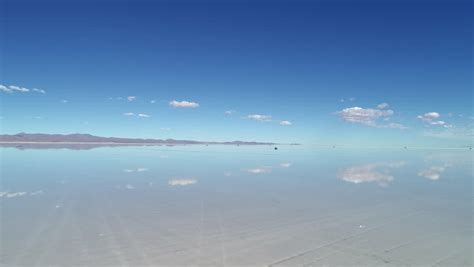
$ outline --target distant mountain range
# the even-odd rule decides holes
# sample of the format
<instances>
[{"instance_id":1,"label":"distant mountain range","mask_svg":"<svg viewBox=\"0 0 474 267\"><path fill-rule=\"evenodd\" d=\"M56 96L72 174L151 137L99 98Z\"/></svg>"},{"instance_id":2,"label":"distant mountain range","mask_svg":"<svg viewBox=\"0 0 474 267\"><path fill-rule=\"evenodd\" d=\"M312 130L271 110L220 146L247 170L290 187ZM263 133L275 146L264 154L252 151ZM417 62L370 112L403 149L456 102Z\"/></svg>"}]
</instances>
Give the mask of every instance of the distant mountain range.
<instances>
[{"instance_id":1,"label":"distant mountain range","mask_svg":"<svg viewBox=\"0 0 474 267\"><path fill-rule=\"evenodd\" d=\"M106 137L101 137L88 134L53 134L29 133L19 133L12 135L0 135L0 146L10 146L14 144L68 144L75 145L79 144L90 145L190 145L194 144L219 145L275 145L275 143L265 142L242 141L220 142L198 141L186 140L164 139L148 139L128 138Z\"/></svg>"}]
</instances>

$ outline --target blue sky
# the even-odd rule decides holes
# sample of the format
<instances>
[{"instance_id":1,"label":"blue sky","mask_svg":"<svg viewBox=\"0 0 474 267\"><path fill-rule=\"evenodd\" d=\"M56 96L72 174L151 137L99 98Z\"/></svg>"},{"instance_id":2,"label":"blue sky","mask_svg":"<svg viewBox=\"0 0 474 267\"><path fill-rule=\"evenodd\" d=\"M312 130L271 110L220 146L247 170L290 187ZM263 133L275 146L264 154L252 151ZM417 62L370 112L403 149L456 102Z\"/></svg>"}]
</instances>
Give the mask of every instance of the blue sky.
<instances>
[{"instance_id":1,"label":"blue sky","mask_svg":"<svg viewBox=\"0 0 474 267\"><path fill-rule=\"evenodd\" d=\"M223 3L196 1L174 3L142 1L77 1L55 2L4 1L0 12L2 69L0 76L1 132L11 134L19 132L69 133L79 132L107 136L190 139L199 140L251 140L316 144L421 145L464 145L472 143L473 112L472 75L472 3L468 1L362 1L266 2L252 3L239 1Z\"/></svg>"}]
</instances>

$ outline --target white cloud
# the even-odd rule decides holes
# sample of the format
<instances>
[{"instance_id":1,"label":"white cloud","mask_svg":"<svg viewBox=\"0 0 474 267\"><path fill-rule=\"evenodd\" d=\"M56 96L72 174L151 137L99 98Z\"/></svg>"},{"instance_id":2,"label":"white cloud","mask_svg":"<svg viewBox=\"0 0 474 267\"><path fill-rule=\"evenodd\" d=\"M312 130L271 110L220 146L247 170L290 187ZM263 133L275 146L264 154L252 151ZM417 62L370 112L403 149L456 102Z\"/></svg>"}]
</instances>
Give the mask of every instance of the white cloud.
<instances>
[{"instance_id":1,"label":"white cloud","mask_svg":"<svg viewBox=\"0 0 474 267\"><path fill-rule=\"evenodd\" d=\"M359 107L353 107L349 108L346 108L336 113L345 121L352 123L362 124L368 126L376 127L377 125L376 121L380 118L389 117L394 114L393 110L386 110L372 109L370 108L366 109Z\"/></svg>"},{"instance_id":2,"label":"white cloud","mask_svg":"<svg viewBox=\"0 0 474 267\"><path fill-rule=\"evenodd\" d=\"M149 170L148 168L137 168L136 171L139 172L145 172Z\"/></svg>"},{"instance_id":3,"label":"white cloud","mask_svg":"<svg viewBox=\"0 0 474 267\"><path fill-rule=\"evenodd\" d=\"M418 176L424 177L431 180L438 180L441 176L441 174L445 171L446 167L442 166L433 166L425 170L420 171L418 174Z\"/></svg>"},{"instance_id":4,"label":"white cloud","mask_svg":"<svg viewBox=\"0 0 474 267\"><path fill-rule=\"evenodd\" d=\"M31 90L29 89L17 86L11 85L10 84L9 89L10 89L14 91L23 92L28 92Z\"/></svg>"},{"instance_id":5,"label":"white cloud","mask_svg":"<svg viewBox=\"0 0 474 267\"><path fill-rule=\"evenodd\" d=\"M171 129L172 128L165 127L161 127L160 130L165 131L170 131Z\"/></svg>"},{"instance_id":6,"label":"white cloud","mask_svg":"<svg viewBox=\"0 0 474 267\"><path fill-rule=\"evenodd\" d=\"M407 129L409 128L401 124L397 123L389 123L385 125L379 125L376 127L383 128L400 129L402 130Z\"/></svg>"},{"instance_id":7,"label":"white cloud","mask_svg":"<svg viewBox=\"0 0 474 267\"><path fill-rule=\"evenodd\" d=\"M124 187L127 189L131 190L135 188L135 187L130 184L128 184Z\"/></svg>"},{"instance_id":8,"label":"white cloud","mask_svg":"<svg viewBox=\"0 0 474 267\"><path fill-rule=\"evenodd\" d=\"M280 120L280 125L287 126L291 125L293 124L289 121L285 120L281 121Z\"/></svg>"},{"instance_id":9,"label":"white cloud","mask_svg":"<svg viewBox=\"0 0 474 267\"><path fill-rule=\"evenodd\" d=\"M147 114L141 113L136 114L132 112L126 112L128 113L123 113L124 116L136 116L142 118L147 118L151 117L151 116Z\"/></svg>"},{"instance_id":10,"label":"white cloud","mask_svg":"<svg viewBox=\"0 0 474 267\"><path fill-rule=\"evenodd\" d=\"M252 120L261 121L266 121L264 122L270 121L272 120L272 116L268 115L254 114L250 114L252 115L248 115L247 118Z\"/></svg>"},{"instance_id":11,"label":"white cloud","mask_svg":"<svg viewBox=\"0 0 474 267\"><path fill-rule=\"evenodd\" d=\"M32 91L37 92L44 94L46 93L46 91L42 89L34 88L33 87Z\"/></svg>"},{"instance_id":12,"label":"white cloud","mask_svg":"<svg viewBox=\"0 0 474 267\"><path fill-rule=\"evenodd\" d=\"M445 125L446 123L445 122L440 120L441 121L433 121L429 123L432 125Z\"/></svg>"},{"instance_id":13,"label":"white cloud","mask_svg":"<svg viewBox=\"0 0 474 267\"><path fill-rule=\"evenodd\" d=\"M183 101L178 101L174 100L168 103L171 107L178 108L195 108L199 107L199 104L195 102Z\"/></svg>"},{"instance_id":14,"label":"white cloud","mask_svg":"<svg viewBox=\"0 0 474 267\"><path fill-rule=\"evenodd\" d=\"M10 93L13 91L10 89L6 86L0 84L0 91L8 93Z\"/></svg>"},{"instance_id":15,"label":"white cloud","mask_svg":"<svg viewBox=\"0 0 474 267\"><path fill-rule=\"evenodd\" d=\"M62 103L68 103L68 100L62 99L64 100L59 101Z\"/></svg>"},{"instance_id":16,"label":"white cloud","mask_svg":"<svg viewBox=\"0 0 474 267\"><path fill-rule=\"evenodd\" d=\"M151 104L155 104L156 102L156 100L151 100L150 102Z\"/></svg>"},{"instance_id":17,"label":"white cloud","mask_svg":"<svg viewBox=\"0 0 474 267\"><path fill-rule=\"evenodd\" d=\"M353 97L351 97L347 99L342 99L338 100L342 103L345 102L351 102L355 101L355 98Z\"/></svg>"},{"instance_id":18,"label":"white cloud","mask_svg":"<svg viewBox=\"0 0 474 267\"><path fill-rule=\"evenodd\" d=\"M223 113L226 115L232 115L237 111L233 110L228 110Z\"/></svg>"},{"instance_id":19,"label":"white cloud","mask_svg":"<svg viewBox=\"0 0 474 267\"><path fill-rule=\"evenodd\" d=\"M436 119L440 117L440 114L437 112L430 112L426 113L422 115L418 115L417 118L427 121L433 121L431 120Z\"/></svg>"},{"instance_id":20,"label":"white cloud","mask_svg":"<svg viewBox=\"0 0 474 267\"><path fill-rule=\"evenodd\" d=\"M262 167L258 168L247 169L245 170L249 173L256 174L262 174L271 173L271 168L267 167Z\"/></svg>"},{"instance_id":21,"label":"white cloud","mask_svg":"<svg viewBox=\"0 0 474 267\"><path fill-rule=\"evenodd\" d=\"M131 102L136 100L136 96L128 96L127 99L127 101Z\"/></svg>"},{"instance_id":22,"label":"white cloud","mask_svg":"<svg viewBox=\"0 0 474 267\"><path fill-rule=\"evenodd\" d=\"M168 181L168 184L171 186L183 186L192 185L197 183L197 180L193 178L189 178L191 179L173 179Z\"/></svg>"},{"instance_id":23,"label":"white cloud","mask_svg":"<svg viewBox=\"0 0 474 267\"><path fill-rule=\"evenodd\" d=\"M41 120L44 118L41 116L27 116L26 118L30 119Z\"/></svg>"},{"instance_id":24,"label":"white cloud","mask_svg":"<svg viewBox=\"0 0 474 267\"><path fill-rule=\"evenodd\" d=\"M23 93L30 92L36 92L44 94L47 92L44 90L35 88L31 89L26 88L14 85L10 85L8 86L4 85L0 85L0 92L10 93L17 92Z\"/></svg>"},{"instance_id":25,"label":"white cloud","mask_svg":"<svg viewBox=\"0 0 474 267\"><path fill-rule=\"evenodd\" d=\"M389 104L387 103L382 103L376 106L378 107L376 108L381 109L385 109L389 107Z\"/></svg>"},{"instance_id":26,"label":"white cloud","mask_svg":"<svg viewBox=\"0 0 474 267\"><path fill-rule=\"evenodd\" d=\"M439 120L438 119L442 116L437 112L429 112L422 115L418 115L417 118L421 120L430 125L441 126L448 128L452 126L451 125L447 125L445 121Z\"/></svg>"}]
</instances>

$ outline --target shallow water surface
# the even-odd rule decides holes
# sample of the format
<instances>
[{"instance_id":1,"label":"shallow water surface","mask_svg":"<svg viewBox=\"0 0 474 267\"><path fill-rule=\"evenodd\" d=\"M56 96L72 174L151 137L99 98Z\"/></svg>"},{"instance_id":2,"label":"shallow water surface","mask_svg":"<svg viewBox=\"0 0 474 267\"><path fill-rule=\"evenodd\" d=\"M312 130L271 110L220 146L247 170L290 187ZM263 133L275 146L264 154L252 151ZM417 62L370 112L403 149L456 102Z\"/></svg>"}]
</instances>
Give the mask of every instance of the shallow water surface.
<instances>
[{"instance_id":1,"label":"shallow water surface","mask_svg":"<svg viewBox=\"0 0 474 267\"><path fill-rule=\"evenodd\" d=\"M473 195L472 152L466 150L358 149L325 149L296 146L283 146L276 150L268 146L243 147L207 146L184 146L180 147L148 147L98 148L87 150L1 148L1 203L1 264L8 266L80 265L93 266L181 265L326 266L471 266L473 246Z\"/></svg>"}]
</instances>

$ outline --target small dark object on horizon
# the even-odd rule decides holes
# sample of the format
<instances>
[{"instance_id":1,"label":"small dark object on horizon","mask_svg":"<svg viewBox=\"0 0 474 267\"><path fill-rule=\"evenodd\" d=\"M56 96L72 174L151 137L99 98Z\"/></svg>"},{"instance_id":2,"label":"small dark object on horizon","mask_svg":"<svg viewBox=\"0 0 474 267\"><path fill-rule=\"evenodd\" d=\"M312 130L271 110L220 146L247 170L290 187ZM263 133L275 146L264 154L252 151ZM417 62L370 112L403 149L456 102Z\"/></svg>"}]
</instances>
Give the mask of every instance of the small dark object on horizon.
<instances>
[{"instance_id":1,"label":"small dark object on horizon","mask_svg":"<svg viewBox=\"0 0 474 267\"><path fill-rule=\"evenodd\" d=\"M404 146L404 149L407 149L407 146Z\"/></svg>"},{"instance_id":2,"label":"small dark object on horizon","mask_svg":"<svg viewBox=\"0 0 474 267\"><path fill-rule=\"evenodd\" d=\"M274 147L274 150L278 150L278 147Z\"/></svg>"}]
</instances>

